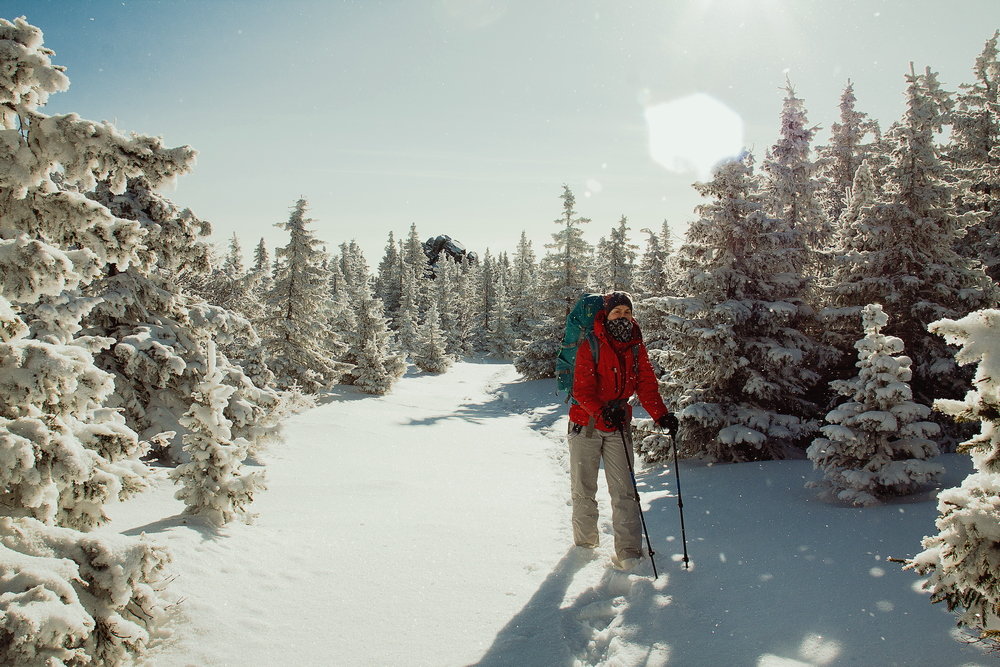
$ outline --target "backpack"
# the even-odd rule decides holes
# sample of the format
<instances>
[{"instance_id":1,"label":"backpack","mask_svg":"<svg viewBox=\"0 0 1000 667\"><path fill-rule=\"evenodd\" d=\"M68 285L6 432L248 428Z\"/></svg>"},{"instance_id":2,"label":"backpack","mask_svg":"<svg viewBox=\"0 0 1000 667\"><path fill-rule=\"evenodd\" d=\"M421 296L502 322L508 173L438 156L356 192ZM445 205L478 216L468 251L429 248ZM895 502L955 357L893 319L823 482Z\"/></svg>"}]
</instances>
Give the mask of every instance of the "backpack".
<instances>
[{"instance_id":1,"label":"backpack","mask_svg":"<svg viewBox=\"0 0 1000 667\"><path fill-rule=\"evenodd\" d=\"M599 347L593 328L594 317L604 306L603 294L584 293L578 300L567 316L561 348L556 360L555 369L558 389L567 393L567 401L571 396L576 356L581 337L587 339L594 357L595 367L597 362Z\"/></svg>"}]
</instances>

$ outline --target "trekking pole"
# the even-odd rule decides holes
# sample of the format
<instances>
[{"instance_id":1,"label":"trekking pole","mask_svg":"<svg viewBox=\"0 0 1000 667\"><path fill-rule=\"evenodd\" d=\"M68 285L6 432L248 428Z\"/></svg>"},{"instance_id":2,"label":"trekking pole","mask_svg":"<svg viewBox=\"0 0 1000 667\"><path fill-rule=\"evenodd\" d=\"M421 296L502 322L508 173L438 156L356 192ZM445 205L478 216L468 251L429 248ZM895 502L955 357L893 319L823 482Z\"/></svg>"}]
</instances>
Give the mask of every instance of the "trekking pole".
<instances>
[{"instance_id":1,"label":"trekking pole","mask_svg":"<svg viewBox=\"0 0 1000 667\"><path fill-rule=\"evenodd\" d=\"M659 578L654 557L655 551L653 550L641 505L637 484L634 472L634 468L624 433L624 423L619 426L619 431L622 441L629 470L634 493L634 497L640 514L641 523L646 539L649 554L655 579Z\"/></svg>"},{"instance_id":2,"label":"trekking pole","mask_svg":"<svg viewBox=\"0 0 1000 667\"><path fill-rule=\"evenodd\" d=\"M689 558L687 548L686 535L681 488L678 459L678 447L677 428L672 428L670 432L673 448L673 455L678 501L683 548L683 560L685 569L689 569Z\"/></svg>"}]
</instances>

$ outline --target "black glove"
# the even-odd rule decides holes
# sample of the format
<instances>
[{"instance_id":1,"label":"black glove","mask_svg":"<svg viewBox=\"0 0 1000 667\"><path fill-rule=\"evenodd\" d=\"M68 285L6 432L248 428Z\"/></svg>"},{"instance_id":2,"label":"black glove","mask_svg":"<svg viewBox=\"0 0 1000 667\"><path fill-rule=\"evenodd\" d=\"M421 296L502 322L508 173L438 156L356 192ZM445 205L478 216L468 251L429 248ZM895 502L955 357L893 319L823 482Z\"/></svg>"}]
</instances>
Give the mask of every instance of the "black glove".
<instances>
[{"instance_id":1,"label":"black glove","mask_svg":"<svg viewBox=\"0 0 1000 667\"><path fill-rule=\"evenodd\" d=\"M672 436L676 435L679 426L679 422L677 418L674 414L668 413L657 420L657 424L662 428L667 430Z\"/></svg>"},{"instance_id":2,"label":"black glove","mask_svg":"<svg viewBox=\"0 0 1000 667\"><path fill-rule=\"evenodd\" d=\"M601 418L607 425L615 429L623 428L625 422L627 413L625 404L622 402L613 402L605 403L601 410Z\"/></svg>"}]
</instances>

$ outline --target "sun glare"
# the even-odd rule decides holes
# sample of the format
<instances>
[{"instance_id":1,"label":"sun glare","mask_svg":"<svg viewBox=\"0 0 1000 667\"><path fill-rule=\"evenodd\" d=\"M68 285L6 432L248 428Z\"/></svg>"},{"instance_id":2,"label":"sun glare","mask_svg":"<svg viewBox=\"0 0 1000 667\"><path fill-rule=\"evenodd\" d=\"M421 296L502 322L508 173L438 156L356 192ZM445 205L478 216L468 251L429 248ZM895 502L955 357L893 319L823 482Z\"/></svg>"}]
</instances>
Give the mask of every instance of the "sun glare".
<instances>
[{"instance_id":1,"label":"sun glare","mask_svg":"<svg viewBox=\"0 0 1000 667\"><path fill-rule=\"evenodd\" d=\"M650 155L653 160L668 170L677 173L694 173L700 180L709 177L713 168L721 161L737 156L743 148L743 121L739 114L706 93L697 93L673 101L649 106L645 112L648 130Z\"/></svg>"}]
</instances>

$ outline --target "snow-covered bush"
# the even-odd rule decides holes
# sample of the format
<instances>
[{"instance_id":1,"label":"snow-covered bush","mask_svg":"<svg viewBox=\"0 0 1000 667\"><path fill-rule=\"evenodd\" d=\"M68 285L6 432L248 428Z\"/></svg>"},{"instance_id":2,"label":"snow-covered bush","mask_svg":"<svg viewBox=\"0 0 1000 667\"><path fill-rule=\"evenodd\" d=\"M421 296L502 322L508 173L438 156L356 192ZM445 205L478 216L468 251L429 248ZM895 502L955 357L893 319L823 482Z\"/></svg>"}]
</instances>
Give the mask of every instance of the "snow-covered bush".
<instances>
[{"instance_id":1,"label":"snow-covered bush","mask_svg":"<svg viewBox=\"0 0 1000 667\"><path fill-rule=\"evenodd\" d=\"M865 336L856 343L859 375L850 380L840 380L830 383L837 392L849 399L829 412L826 417L827 425L821 428L823 436L815 439L806 452L815 467L824 471L825 480L818 485L839 499L860 506L876 504L887 497L909 494L920 485L931 481L943 471L943 466L928 461L939 454L938 445L929 437L938 434L938 425L926 420L931 408L912 401L910 359L902 355L903 343L901 339L880 333L889 320L879 304L870 304L863 309L862 322Z\"/></svg>"},{"instance_id":2,"label":"snow-covered bush","mask_svg":"<svg viewBox=\"0 0 1000 667\"><path fill-rule=\"evenodd\" d=\"M197 386L194 395L195 401L180 422L189 432L184 437L184 450L191 459L170 472L170 477L182 485L174 496L186 504L186 513L204 516L214 525L222 526L238 516L249 522L253 517L246 507L252 502L254 493L265 488L262 472L245 470L242 463L247 456L249 443L243 438L232 439L231 422L224 416L224 411L235 388L224 383L224 375L215 365L216 353L214 346L210 342L207 356L208 364L202 380Z\"/></svg>"},{"instance_id":3,"label":"snow-covered bush","mask_svg":"<svg viewBox=\"0 0 1000 667\"><path fill-rule=\"evenodd\" d=\"M959 610L958 623L973 630L1000 649L1000 310L980 310L958 320L943 319L930 324L929 329L961 347L955 358L960 365L978 364L972 389L963 400L937 400L934 408L963 421L980 421L981 433L960 445L960 450L971 454L975 469L958 487L945 490L939 494L937 527L940 532L923 540L923 550L906 565L922 574L930 574L923 587L930 591L932 602L945 602L950 610Z\"/></svg>"},{"instance_id":4,"label":"snow-covered bush","mask_svg":"<svg viewBox=\"0 0 1000 667\"><path fill-rule=\"evenodd\" d=\"M0 517L0 663L7 665L116 665L124 663L130 654L141 652L150 640L149 629L163 620L165 605L158 590L164 583L170 557L165 549L145 539L114 535L84 535L72 529L48 526L32 518Z\"/></svg>"}]
</instances>

